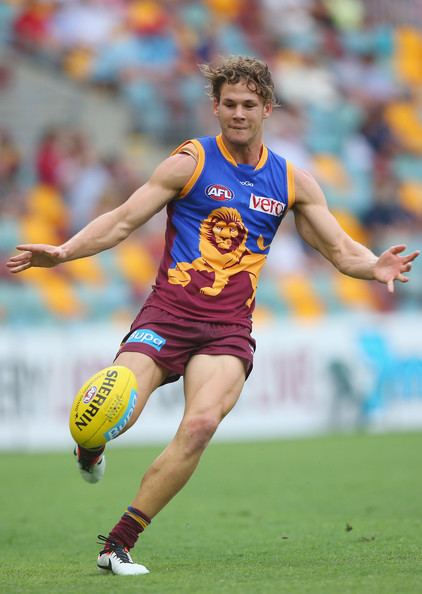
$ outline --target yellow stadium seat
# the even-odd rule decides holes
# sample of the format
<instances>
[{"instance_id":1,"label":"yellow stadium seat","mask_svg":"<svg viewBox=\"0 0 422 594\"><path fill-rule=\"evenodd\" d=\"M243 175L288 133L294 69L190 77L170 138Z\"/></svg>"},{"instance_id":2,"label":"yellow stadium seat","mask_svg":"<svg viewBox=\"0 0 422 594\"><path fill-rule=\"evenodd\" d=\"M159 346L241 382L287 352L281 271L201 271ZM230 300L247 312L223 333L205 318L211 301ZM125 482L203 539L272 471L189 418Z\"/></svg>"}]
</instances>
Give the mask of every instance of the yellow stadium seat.
<instances>
[{"instance_id":1,"label":"yellow stadium seat","mask_svg":"<svg viewBox=\"0 0 422 594\"><path fill-rule=\"evenodd\" d=\"M226 19L231 20L237 17L239 13L242 8L240 0L206 0L206 4L211 11L218 16Z\"/></svg>"},{"instance_id":2,"label":"yellow stadium seat","mask_svg":"<svg viewBox=\"0 0 422 594\"><path fill-rule=\"evenodd\" d=\"M131 285L139 289L143 289L150 285L154 280L156 271L156 266L151 256L141 243L128 240L118 246L116 250L116 254L119 268L126 279Z\"/></svg>"},{"instance_id":3,"label":"yellow stadium seat","mask_svg":"<svg viewBox=\"0 0 422 594\"><path fill-rule=\"evenodd\" d=\"M400 186L399 191L400 202L405 208L419 216L422 216L422 183L413 181L406 181Z\"/></svg>"},{"instance_id":4,"label":"yellow stadium seat","mask_svg":"<svg viewBox=\"0 0 422 594\"><path fill-rule=\"evenodd\" d=\"M341 226L347 234L349 234L354 240L364 244L369 244L369 239L365 230L356 217L349 211L337 209L332 209L332 212Z\"/></svg>"},{"instance_id":5,"label":"yellow stadium seat","mask_svg":"<svg viewBox=\"0 0 422 594\"><path fill-rule=\"evenodd\" d=\"M72 279L76 281L94 285L103 285L105 282L105 277L103 272L100 267L96 258L82 258L82 259L70 261L66 263L66 271Z\"/></svg>"},{"instance_id":6,"label":"yellow stadium seat","mask_svg":"<svg viewBox=\"0 0 422 594\"><path fill-rule=\"evenodd\" d=\"M48 309L57 316L63 318L73 318L82 316L84 312L84 308L76 296L71 284L64 278L56 274L52 273L49 279L48 283L44 283L37 285Z\"/></svg>"},{"instance_id":7,"label":"yellow stadium seat","mask_svg":"<svg viewBox=\"0 0 422 594\"><path fill-rule=\"evenodd\" d=\"M412 103L406 102L392 102L386 109L385 114L386 120L402 143L408 150L420 153L422 152L422 121L417 109Z\"/></svg>"},{"instance_id":8,"label":"yellow stadium seat","mask_svg":"<svg viewBox=\"0 0 422 594\"><path fill-rule=\"evenodd\" d=\"M267 307L261 305L257 305L255 309L253 314L253 318L254 326L260 325L264 325L274 320L274 311Z\"/></svg>"},{"instance_id":9,"label":"yellow stadium seat","mask_svg":"<svg viewBox=\"0 0 422 594\"><path fill-rule=\"evenodd\" d=\"M67 207L60 193L52 186L45 184L40 184L35 186L29 191L27 199L27 211L31 216L42 217L53 226L62 228L66 226L68 222L69 216Z\"/></svg>"},{"instance_id":10,"label":"yellow stadium seat","mask_svg":"<svg viewBox=\"0 0 422 594\"><path fill-rule=\"evenodd\" d=\"M71 283L55 269L47 268L31 268L23 272L19 277L20 281L30 286L34 286L41 296L47 310L57 316L66 318L79 316L83 315L84 311L80 301L77 297Z\"/></svg>"},{"instance_id":11,"label":"yellow stadium seat","mask_svg":"<svg viewBox=\"0 0 422 594\"><path fill-rule=\"evenodd\" d=\"M410 27L399 27L395 33L395 51L394 62L397 75L400 79L411 85L420 86L422 83L422 34L420 30Z\"/></svg>"},{"instance_id":12,"label":"yellow stadium seat","mask_svg":"<svg viewBox=\"0 0 422 594\"><path fill-rule=\"evenodd\" d=\"M165 18L165 14L164 10L159 3L153 0L136 0L128 4L127 11L127 16L129 24L136 29L141 28L148 28L153 27Z\"/></svg>"},{"instance_id":13,"label":"yellow stadium seat","mask_svg":"<svg viewBox=\"0 0 422 594\"><path fill-rule=\"evenodd\" d=\"M343 275L335 275L333 279L333 288L335 293L348 309L361 310L377 310L377 303L370 286L368 282Z\"/></svg>"},{"instance_id":14,"label":"yellow stadium seat","mask_svg":"<svg viewBox=\"0 0 422 594\"><path fill-rule=\"evenodd\" d=\"M30 214L23 217L20 223L20 233L21 237L25 238L25 243L45 243L55 245L61 244L61 240L56 228L41 215L35 214Z\"/></svg>"},{"instance_id":15,"label":"yellow stadium seat","mask_svg":"<svg viewBox=\"0 0 422 594\"><path fill-rule=\"evenodd\" d=\"M19 275L19 280L24 283L41 284L48 284L49 281L52 274L56 272L49 268L30 268Z\"/></svg>"},{"instance_id":16,"label":"yellow stadium seat","mask_svg":"<svg viewBox=\"0 0 422 594\"><path fill-rule=\"evenodd\" d=\"M318 318L324 313L324 305L316 294L310 282L305 276L297 274L292 274L281 279L279 283L280 290L287 303L288 308L295 316L309 319Z\"/></svg>"},{"instance_id":17,"label":"yellow stadium seat","mask_svg":"<svg viewBox=\"0 0 422 594\"><path fill-rule=\"evenodd\" d=\"M69 77L78 81L83 81L87 80L90 73L93 60L93 53L91 49L86 47L76 47L69 51L69 53L65 56L63 64L64 70Z\"/></svg>"},{"instance_id":18,"label":"yellow stadium seat","mask_svg":"<svg viewBox=\"0 0 422 594\"><path fill-rule=\"evenodd\" d=\"M320 153L313 156L313 167L316 176L320 181L321 183L329 185L334 188L340 190L347 190L351 188L351 181L347 172L344 167L343 163L334 155Z\"/></svg>"}]
</instances>

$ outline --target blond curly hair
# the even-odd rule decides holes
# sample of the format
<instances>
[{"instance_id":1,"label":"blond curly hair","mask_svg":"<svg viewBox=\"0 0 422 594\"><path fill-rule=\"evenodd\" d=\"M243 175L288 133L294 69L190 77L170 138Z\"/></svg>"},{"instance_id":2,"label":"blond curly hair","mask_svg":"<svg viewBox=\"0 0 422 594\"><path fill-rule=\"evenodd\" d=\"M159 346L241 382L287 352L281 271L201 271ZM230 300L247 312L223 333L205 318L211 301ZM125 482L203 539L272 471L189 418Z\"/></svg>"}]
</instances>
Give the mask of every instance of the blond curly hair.
<instances>
[{"instance_id":1,"label":"blond curly hair","mask_svg":"<svg viewBox=\"0 0 422 594\"><path fill-rule=\"evenodd\" d=\"M270 103L275 106L277 103L274 90L274 83L268 65L264 62L256 58L244 56L230 56L213 65L209 64L200 64L199 69L209 83L208 88L210 96L220 102L221 89L224 83L235 84L241 81L245 81L249 90L255 93L262 98L265 105Z\"/></svg>"}]
</instances>

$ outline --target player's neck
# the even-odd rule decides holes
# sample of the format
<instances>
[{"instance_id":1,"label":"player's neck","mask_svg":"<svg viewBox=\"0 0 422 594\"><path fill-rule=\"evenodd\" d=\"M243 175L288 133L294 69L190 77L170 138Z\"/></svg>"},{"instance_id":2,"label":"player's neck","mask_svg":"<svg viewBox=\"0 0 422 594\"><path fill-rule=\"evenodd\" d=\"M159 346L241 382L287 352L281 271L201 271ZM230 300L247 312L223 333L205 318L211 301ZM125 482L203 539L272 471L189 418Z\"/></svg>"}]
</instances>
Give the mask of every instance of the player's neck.
<instances>
[{"instance_id":1,"label":"player's neck","mask_svg":"<svg viewBox=\"0 0 422 594\"><path fill-rule=\"evenodd\" d=\"M241 145L232 143L221 133L220 138L226 150L237 164L243 164L250 165L254 167L259 163L263 151L262 136L256 139L252 142L246 145Z\"/></svg>"}]
</instances>

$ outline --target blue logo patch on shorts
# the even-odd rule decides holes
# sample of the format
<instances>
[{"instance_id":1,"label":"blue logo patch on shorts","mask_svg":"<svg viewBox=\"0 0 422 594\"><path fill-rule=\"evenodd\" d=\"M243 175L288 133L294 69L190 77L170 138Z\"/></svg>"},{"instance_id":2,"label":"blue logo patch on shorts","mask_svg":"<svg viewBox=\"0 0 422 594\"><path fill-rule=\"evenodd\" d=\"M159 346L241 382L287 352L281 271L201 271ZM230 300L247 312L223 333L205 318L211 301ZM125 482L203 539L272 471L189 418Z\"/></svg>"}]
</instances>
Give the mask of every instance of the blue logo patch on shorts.
<instances>
[{"instance_id":1,"label":"blue logo patch on shorts","mask_svg":"<svg viewBox=\"0 0 422 594\"><path fill-rule=\"evenodd\" d=\"M153 331L149 329L138 329L133 332L129 337L126 342L129 343L142 343L147 344L151 346L158 351L166 344L166 340Z\"/></svg>"}]
</instances>

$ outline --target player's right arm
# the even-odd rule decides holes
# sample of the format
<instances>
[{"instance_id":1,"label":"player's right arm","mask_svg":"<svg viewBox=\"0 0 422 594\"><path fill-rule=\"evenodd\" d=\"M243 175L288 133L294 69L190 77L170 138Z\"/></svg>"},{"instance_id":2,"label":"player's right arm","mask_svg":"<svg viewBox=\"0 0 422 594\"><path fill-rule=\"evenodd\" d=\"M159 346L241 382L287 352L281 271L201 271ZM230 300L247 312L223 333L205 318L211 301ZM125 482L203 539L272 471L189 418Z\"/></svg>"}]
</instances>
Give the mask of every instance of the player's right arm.
<instances>
[{"instance_id":1,"label":"player's right arm","mask_svg":"<svg viewBox=\"0 0 422 594\"><path fill-rule=\"evenodd\" d=\"M142 225L174 198L190 179L195 169L196 163L192 155L182 153L171 156L163 161L156 169L149 180L132 194L122 205L97 217L76 234L60 246L56 246L45 244L21 244L16 247L21 253L10 258L6 264L12 274L21 272L31 267L51 267L64 262L90 256L111 248L123 241L133 231Z\"/></svg>"},{"instance_id":2,"label":"player's right arm","mask_svg":"<svg viewBox=\"0 0 422 594\"><path fill-rule=\"evenodd\" d=\"M401 244L390 247L378 257L370 249L351 238L341 227L329 210L323 192L313 177L307 171L295 168L295 177L296 199L294 204L295 222L300 235L307 243L317 250L342 273L355 278L367 280L374 280L387 285L388 291L393 293L395 281L406 283L409 279L405 274L411 270L413 261L420 255L419 249L406 255L401 255L407 246Z\"/></svg>"}]
</instances>

